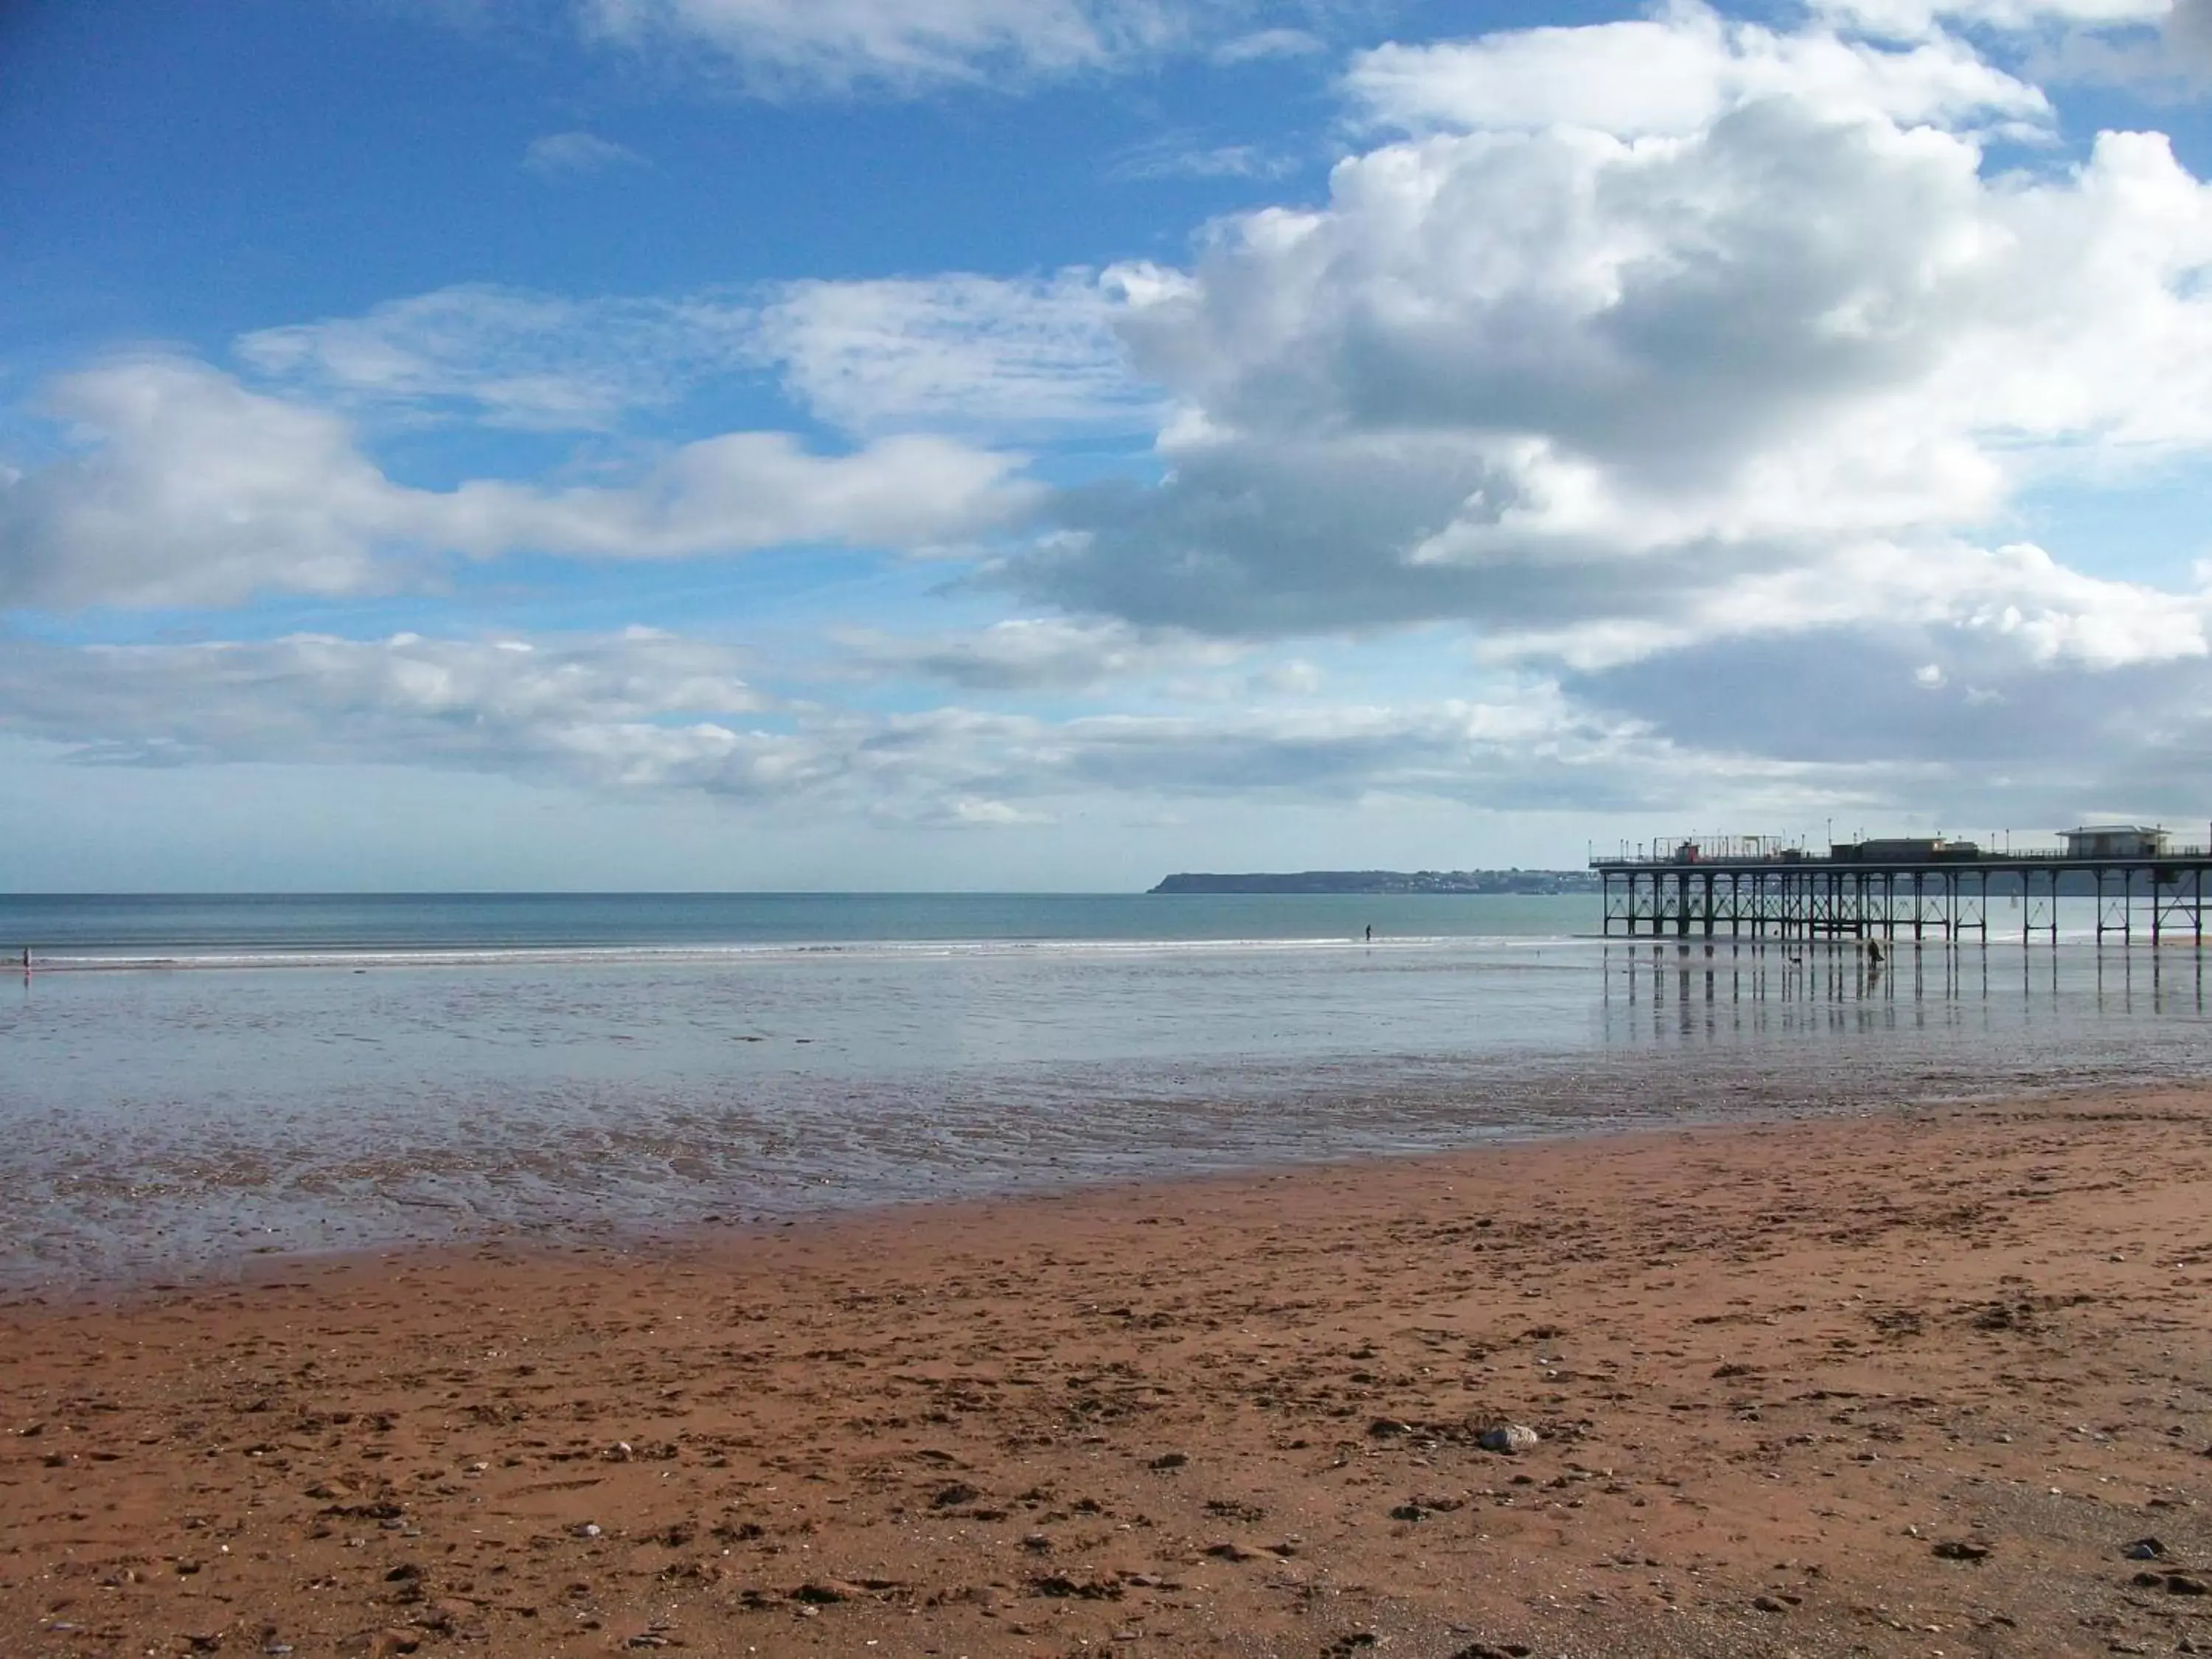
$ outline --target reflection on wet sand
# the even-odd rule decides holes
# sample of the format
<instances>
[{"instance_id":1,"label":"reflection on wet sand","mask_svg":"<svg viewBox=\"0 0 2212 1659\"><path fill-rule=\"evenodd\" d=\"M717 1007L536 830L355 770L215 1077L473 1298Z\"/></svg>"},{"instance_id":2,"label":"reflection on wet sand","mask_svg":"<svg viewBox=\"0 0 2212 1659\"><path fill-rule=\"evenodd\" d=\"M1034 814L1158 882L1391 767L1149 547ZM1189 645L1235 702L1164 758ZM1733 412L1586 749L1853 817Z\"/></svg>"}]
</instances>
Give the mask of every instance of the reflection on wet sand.
<instances>
[{"instance_id":1,"label":"reflection on wet sand","mask_svg":"<svg viewBox=\"0 0 2212 1659\"><path fill-rule=\"evenodd\" d=\"M2169 948L2082 944L2051 949L1900 945L1886 950L1856 943L1662 941L1606 946L1607 1003L1622 984L1629 1004L1671 1005L1683 1012L1671 1030L1678 1036L1718 1032L1720 1021L1691 1018L1692 1004L1852 1007L1855 1020L1881 1015L1857 1030L1897 1030L1901 1020L1918 1028L1957 1019L1997 996L2019 994L2024 1012L2042 995L2058 1018L2077 1012L2057 1006L2069 996L2084 996L2096 1015L2203 1016L2206 1008L2205 952L2185 945ZM1733 1031L1765 1029L1731 1018Z\"/></svg>"}]
</instances>

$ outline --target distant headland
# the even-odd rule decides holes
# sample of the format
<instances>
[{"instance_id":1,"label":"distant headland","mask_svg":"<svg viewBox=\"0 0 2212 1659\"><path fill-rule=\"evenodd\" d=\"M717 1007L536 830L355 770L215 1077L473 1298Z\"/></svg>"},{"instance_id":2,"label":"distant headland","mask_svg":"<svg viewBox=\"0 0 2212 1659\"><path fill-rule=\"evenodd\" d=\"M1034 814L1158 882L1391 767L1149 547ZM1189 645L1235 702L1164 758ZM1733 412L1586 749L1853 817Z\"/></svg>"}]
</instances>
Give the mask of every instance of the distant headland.
<instances>
[{"instance_id":1,"label":"distant headland","mask_svg":"<svg viewBox=\"0 0 2212 1659\"><path fill-rule=\"evenodd\" d=\"M1595 893L1599 889L1595 873L1587 871L1527 870L1517 869L1444 872L1315 871L1291 873L1222 873L1182 872L1169 875L1148 891L1154 894L1492 894L1544 895Z\"/></svg>"}]
</instances>

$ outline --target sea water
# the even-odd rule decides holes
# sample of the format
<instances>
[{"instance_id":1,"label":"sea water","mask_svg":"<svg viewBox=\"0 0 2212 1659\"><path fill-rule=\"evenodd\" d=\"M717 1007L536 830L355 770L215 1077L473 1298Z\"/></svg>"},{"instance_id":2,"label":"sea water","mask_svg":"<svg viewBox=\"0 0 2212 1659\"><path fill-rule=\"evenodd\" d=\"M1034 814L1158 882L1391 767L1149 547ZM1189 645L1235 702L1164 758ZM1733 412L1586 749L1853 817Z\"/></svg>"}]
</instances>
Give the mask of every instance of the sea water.
<instances>
[{"instance_id":1,"label":"sea water","mask_svg":"<svg viewBox=\"0 0 2212 1659\"><path fill-rule=\"evenodd\" d=\"M47 966L204 965L404 953L412 957L586 952L727 951L760 945L1303 940L1341 942L1371 927L1385 938L1557 935L1594 930L1599 912L1595 896L798 894L526 894L0 896L0 952L30 949Z\"/></svg>"},{"instance_id":2,"label":"sea water","mask_svg":"<svg viewBox=\"0 0 2212 1659\"><path fill-rule=\"evenodd\" d=\"M1879 968L1857 946L1601 939L1594 896L781 896L0 898L0 946L31 945L37 969L0 997L0 1177L10 1196L0 1280L22 1286L228 1269L257 1254L500 1234L550 1240L637 1237L849 1206L1481 1145L1486 1140L2191 1077L2212 1057L2203 959L2194 950L2060 944L1900 947Z\"/></svg>"}]
</instances>

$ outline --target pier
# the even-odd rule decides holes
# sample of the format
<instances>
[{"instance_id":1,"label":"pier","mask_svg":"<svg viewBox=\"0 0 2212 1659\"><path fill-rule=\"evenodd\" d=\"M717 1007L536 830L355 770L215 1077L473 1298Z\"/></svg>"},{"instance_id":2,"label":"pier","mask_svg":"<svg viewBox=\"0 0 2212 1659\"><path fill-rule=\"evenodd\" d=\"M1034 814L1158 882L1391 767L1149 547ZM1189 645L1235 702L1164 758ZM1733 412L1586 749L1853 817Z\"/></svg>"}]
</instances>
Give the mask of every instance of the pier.
<instances>
[{"instance_id":1,"label":"pier","mask_svg":"<svg viewBox=\"0 0 2212 1659\"><path fill-rule=\"evenodd\" d=\"M2095 900L2095 937L2204 945L2206 872L2212 868L2212 847L2176 845L2164 829L2113 824L2064 831L2057 850L2000 850L1941 837L1871 839L1830 844L1825 852L1768 837L1691 837L1589 860L1602 888L1604 934L1609 937L1982 942L2016 929L2022 943L2057 939L2059 896ZM2007 912L1999 924L1992 905Z\"/></svg>"}]
</instances>

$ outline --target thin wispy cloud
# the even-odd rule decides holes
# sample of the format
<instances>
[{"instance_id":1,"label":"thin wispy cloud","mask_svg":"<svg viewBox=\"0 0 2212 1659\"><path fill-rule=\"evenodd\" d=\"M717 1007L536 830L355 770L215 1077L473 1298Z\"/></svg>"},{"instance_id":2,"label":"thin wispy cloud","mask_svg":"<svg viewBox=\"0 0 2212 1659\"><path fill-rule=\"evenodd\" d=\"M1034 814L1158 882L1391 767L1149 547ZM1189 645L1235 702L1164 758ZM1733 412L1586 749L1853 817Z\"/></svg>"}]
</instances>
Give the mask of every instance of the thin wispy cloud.
<instances>
[{"instance_id":1,"label":"thin wispy cloud","mask_svg":"<svg viewBox=\"0 0 2212 1659\"><path fill-rule=\"evenodd\" d=\"M1163 179L1234 179L1267 181L1285 179L1308 165L1307 158L1257 143L1195 144L1177 137L1167 137L1127 150L1110 162L1105 175L1114 180L1133 181Z\"/></svg>"},{"instance_id":2,"label":"thin wispy cloud","mask_svg":"<svg viewBox=\"0 0 2212 1659\"><path fill-rule=\"evenodd\" d=\"M545 431L606 430L635 411L665 406L705 381L757 368L754 308L714 296L669 299L573 298L471 283L386 302L366 314L267 327L234 342L236 357L264 380L292 392L343 407L400 410L422 416L460 414L498 426Z\"/></svg>"},{"instance_id":3,"label":"thin wispy cloud","mask_svg":"<svg viewBox=\"0 0 2212 1659\"><path fill-rule=\"evenodd\" d=\"M1115 68L1183 48L1220 30L1245 8L1208 0L580 0L580 15L588 34L609 44L647 47L672 44L717 52L754 90L781 95L864 89L914 92L949 85L1018 87L1074 73Z\"/></svg>"},{"instance_id":4,"label":"thin wispy cloud","mask_svg":"<svg viewBox=\"0 0 2212 1659\"><path fill-rule=\"evenodd\" d=\"M1319 35L1307 29L1286 27L1261 28L1223 40L1211 50L1213 61L1225 64L1238 64L1273 59L1312 58L1327 52L1328 44Z\"/></svg>"},{"instance_id":5,"label":"thin wispy cloud","mask_svg":"<svg viewBox=\"0 0 2212 1659\"><path fill-rule=\"evenodd\" d=\"M1115 324L1120 290L1084 270L1035 279L1003 279L960 274L917 279L792 284L760 312L759 349L780 366L794 393L823 418L853 432L927 428L1023 434L1074 428L1147 430L1158 422L1158 395L1134 375Z\"/></svg>"},{"instance_id":6,"label":"thin wispy cloud","mask_svg":"<svg viewBox=\"0 0 2212 1659\"><path fill-rule=\"evenodd\" d=\"M1172 631L1137 629L1124 624L1046 617L1007 619L981 628L903 634L878 629L842 629L833 636L854 666L874 677L928 680L971 691L1064 692L1126 689L1135 681L1225 669L1248 654L1239 645Z\"/></svg>"},{"instance_id":7,"label":"thin wispy cloud","mask_svg":"<svg viewBox=\"0 0 2212 1659\"><path fill-rule=\"evenodd\" d=\"M676 297L575 299L471 284L386 303L365 315L264 328L234 343L238 358L272 386L332 404L420 416L459 414L497 426L542 431L605 430L735 375L776 379L806 411L848 432L954 431L1021 439L1069 429L1151 431L1158 421L1158 394L1134 376L1116 326L1121 284L1080 268L1035 277L995 277L968 273L856 281L803 281Z\"/></svg>"},{"instance_id":8,"label":"thin wispy cloud","mask_svg":"<svg viewBox=\"0 0 2212 1659\"><path fill-rule=\"evenodd\" d=\"M523 168L542 178L557 179L593 176L648 165L644 156L630 148L580 130L542 136L532 141L522 155Z\"/></svg>"}]
</instances>

